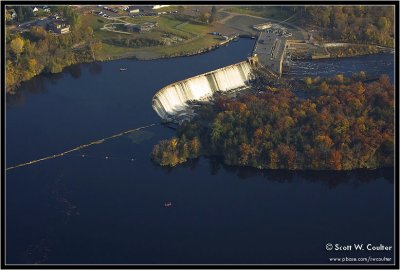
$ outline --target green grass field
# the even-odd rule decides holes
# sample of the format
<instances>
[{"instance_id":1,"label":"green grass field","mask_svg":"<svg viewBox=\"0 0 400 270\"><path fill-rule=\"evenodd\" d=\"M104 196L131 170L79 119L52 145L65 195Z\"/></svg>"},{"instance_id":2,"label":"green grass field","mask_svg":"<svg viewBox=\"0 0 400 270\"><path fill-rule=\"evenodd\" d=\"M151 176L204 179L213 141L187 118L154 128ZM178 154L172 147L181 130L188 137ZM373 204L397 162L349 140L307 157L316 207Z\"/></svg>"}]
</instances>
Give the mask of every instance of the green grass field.
<instances>
[{"instance_id":1,"label":"green grass field","mask_svg":"<svg viewBox=\"0 0 400 270\"><path fill-rule=\"evenodd\" d=\"M229 7L224 10L227 11L237 13L245 14L257 16L265 18L270 18L276 20L284 20L290 17L294 13L289 12L286 10L278 6L237 6L233 7Z\"/></svg>"},{"instance_id":2,"label":"green grass field","mask_svg":"<svg viewBox=\"0 0 400 270\"><path fill-rule=\"evenodd\" d=\"M172 45L136 48L122 47L103 42L103 45L97 58L103 60L126 57L135 57L147 59L193 53L200 50L213 46L221 42L221 40L207 33L214 31L212 25L196 24L197 23L179 19L172 15L167 15L147 17L122 17L114 21L90 14L82 17L82 26L89 26L93 28L95 37L103 41L115 39L133 38L141 38L161 40L163 36L174 37L181 41ZM122 24L122 20L127 23L138 24L145 22L157 22L158 26L155 29L148 32L138 33L133 32L128 34L113 32L102 29L104 25L113 22Z\"/></svg>"}]
</instances>

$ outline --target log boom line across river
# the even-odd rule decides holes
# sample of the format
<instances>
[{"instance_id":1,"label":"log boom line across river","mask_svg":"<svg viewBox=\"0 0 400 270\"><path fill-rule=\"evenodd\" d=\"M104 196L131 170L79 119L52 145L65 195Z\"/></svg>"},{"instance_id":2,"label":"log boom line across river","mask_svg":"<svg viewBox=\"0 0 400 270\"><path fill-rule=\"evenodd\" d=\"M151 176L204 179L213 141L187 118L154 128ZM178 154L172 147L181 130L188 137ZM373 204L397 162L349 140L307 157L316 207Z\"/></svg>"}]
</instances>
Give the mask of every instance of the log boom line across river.
<instances>
[{"instance_id":1,"label":"log boom line across river","mask_svg":"<svg viewBox=\"0 0 400 270\"><path fill-rule=\"evenodd\" d=\"M133 129L128 130L108 137L94 141L91 142L87 144L84 144L69 150L63 152L38 159L23 163L13 166L6 168L6 171L34 164L43 161L56 158L61 157L72 152L78 151L84 148L90 147L90 146L104 143L105 141L131 133L140 130L148 128L156 125L158 124L154 123L152 124Z\"/></svg>"}]
</instances>

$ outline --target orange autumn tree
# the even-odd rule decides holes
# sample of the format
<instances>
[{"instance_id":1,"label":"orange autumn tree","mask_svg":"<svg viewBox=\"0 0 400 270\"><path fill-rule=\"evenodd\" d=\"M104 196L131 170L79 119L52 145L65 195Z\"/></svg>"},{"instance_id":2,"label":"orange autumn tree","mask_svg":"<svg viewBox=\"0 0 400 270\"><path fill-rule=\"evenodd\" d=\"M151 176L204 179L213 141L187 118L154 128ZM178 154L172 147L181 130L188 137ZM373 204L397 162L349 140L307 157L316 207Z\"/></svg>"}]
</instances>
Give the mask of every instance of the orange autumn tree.
<instances>
[{"instance_id":1,"label":"orange autumn tree","mask_svg":"<svg viewBox=\"0 0 400 270\"><path fill-rule=\"evenodd\" d=\"M379 80L371 83L364 83L355 76L352 78L336 77L315 80L315 94L306 99L300 99L292 92L284 89L277 91L266 91L256 95L246 94L234 99L221 97L213 104L202 106L198 116L190 122L180 126L177 133L178 137L174 139L175 148L164 142L161 142L153 148L153 159L161 165L173 166L202 154L222 157L223 162L230 165L250 166L258 168L279 169L290 169L347 170L359 168L374 168L394 165L394 88L387 76L381 76ZM178 147L189 143L190 154ZM162 163L157 161L161 159L163 152L167 153Z\"/></svg>"}]
</instances>

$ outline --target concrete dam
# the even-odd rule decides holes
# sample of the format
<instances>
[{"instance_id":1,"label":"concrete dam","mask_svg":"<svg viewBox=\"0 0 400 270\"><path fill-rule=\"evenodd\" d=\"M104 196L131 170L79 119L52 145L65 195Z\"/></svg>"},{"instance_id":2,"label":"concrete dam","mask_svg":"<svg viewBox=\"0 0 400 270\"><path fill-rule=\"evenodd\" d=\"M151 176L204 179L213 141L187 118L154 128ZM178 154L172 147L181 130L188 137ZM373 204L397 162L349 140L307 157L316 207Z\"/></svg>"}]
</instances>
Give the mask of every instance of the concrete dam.
<instances>
[{"instance_id":1,"label":"concrete dam","mask_svg":"<svg viewBox=\"0 0 400 270\"><path fill-rule=\"evenodd\" d=\"M152 101L152 107L162 119L170 120L177 116L185 115L191 101L205 101L211 99L215 92L224 92L243 89L248 87L248 82L252 76L252 65L250 64L250 60L247 60L199 75L176 82L164 87L155 94Z\"/></svg>"}]
</instances>

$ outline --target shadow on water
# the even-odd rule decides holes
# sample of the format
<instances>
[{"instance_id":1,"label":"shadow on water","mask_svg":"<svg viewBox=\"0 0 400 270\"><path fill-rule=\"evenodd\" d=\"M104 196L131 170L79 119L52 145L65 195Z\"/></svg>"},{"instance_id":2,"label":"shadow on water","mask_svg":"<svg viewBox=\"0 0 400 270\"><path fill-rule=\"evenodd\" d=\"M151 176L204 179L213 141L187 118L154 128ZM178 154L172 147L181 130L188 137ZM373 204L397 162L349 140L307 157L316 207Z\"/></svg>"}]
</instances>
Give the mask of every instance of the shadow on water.
<instances>
[{"instance_id":1,"label":"shadow on water","mask_svg":"<svg viewBox=\"0 0 400 270\"><path fill-rule=\"evenodd\" d=\"M362 169L347 171L317 171L305 170L301 171L281 170L270 170L266 169L262 170L250 167L231 166L223 164L220 159L213 157L208 159L209 167L209 171L211 175L217 175L221 170L230 174L235 175L242 179L263 178L269 181L283 183L297 181L301 179L310 182L317 183L321 183L328 186L330 188L335 188L340 185L345 184L352 184L357 186L366 183L374 181L380 178L383 178L393 184L394 174L393 168L382 168L374 170L368 170Z\"/></svg>"},{"instance_id":2,"label":"shadow on water","mask_svg":"<svg viewBox=\"0 0 400 270\"><path fill-rule=\"evenodd\" d=\"M98 62L91 62L93 63L81 64L77 64L69 66L65 68L64 69L62 73L58 73L60 74L65 73L70 74L72 78L77 79L79 79L82 75L82 67L85 68L87 68L90 74L94 75L98 75L102 73L102 63Z\"/></svg>"},{"instance_id":3,"label":"shadow on water","mask_svg":"<svg viewBox=\"0 0 400 270\"><path fill-rule=\"evenodd\" d=\"M189 169L191 171L195 171L199 164L200 158L195 158L197 159L191 159L184 163L177 165L178 166L185 169ZM175 173L176 167L162 166L159 165L153 162L153 165L158 167L166 174L171 174Z\"/></svg>"},{"instance_id":4,"label":"shadow on water","mask_svg":"<svg viewBox=\"0 0 400 270\"><path fill-rule=\"evenodd\" d=\"M102 68L102 63L97 62L93 62L93 63L88 64L89 70L90 73L94 75L98 75L101 74L102 70L103 66Z\"/></svg>"},{"instance_id":5,"label":"shadow on water","mask_svg":"<svg viewBox=\"0 0 400 270\"><path fill-rule=\"evenodd\" d=\"M16 93L6 95L6 104L7 108L19 106L23 106L25 103L26 95L31 94L35 95L38 94L45 94L48 92L48 88L49 84L54 85L59 81L64 78L64 74L69 74L72 78L77 79L81 78L82 74L82 66L87 67L90 74L95 75L100 75L102 72L102 64L98 62L94 62L87 64L78 64L67 67L60 73L51 74L49 73L44 73L35 77L28 81L22 83L15 92Z\"/></svg>"},{"instance_id":6,"label":"shadow on water","mask_svg":"<svg viewBox=\"0 0 400 270\"><path fill-rule=\"evenodd\" d=\"M58 81L63 78L63 73L59 73L55 74L43 74L36 77L26 82L22 83L15 93L6 95L6 104L7 108L17 106L23 106L25 102L26 96L30 94L36 95L37 94L46 94L48 91L48 85L49 83L53 85Z\"/></svg>"},{"instance_id":7,"label":"shadow on water","mask_svg":"<svg viewBox=\"0 0 400 270\"><path fill-rule=\"evenodd\" d=\"M361 169L346 171L316 170L298 170L294 171L290 170L280 170L260 169L249 167L232 166L224 164L220 158L216 157L210 157L208 158L202 158L192 159L175 167L160 166L155 163L152 164L161 169L165 174L169 175L175 173L177 168L186 169L194 171L198 168L201 160L206 160L208 163L209 174L214 176L225 173L236 176L241 179L248 180L258 178L273 182L286 183L302 180L313 183L320 183L332 189L344 184L349 184L357 186L377 180L382 178L392 184L394 183L394 173L393 168L381 168L373 170Z\"/></svg>"},{"instance_id":8,"label":"shadow on water","mask_svg":"<svg viewBox=\"0 0 400 270\"><path fill-rule=\"evenodd\" d=\"M81 77L82 73L81 65L73 65L71 66L70 66L66 68L65 67L65 72L69 74L75 79L79 79Z\"/></svg>"},{"instance_id":9,"label":"shadow on water","mask_svg":"<svg viewBox=\"0 0 400 270\"><path fill-rule=\"evenodd\" d=\"M6 97L6 104L7 108L10 107L19 106L23 106L25 102L26 96L28 94L43 94L47 93L48 90L46 86L46 82L50 79L52 79L52 76L49 76L41 75L39 76L34 78L26 82L23 82L16 92L12 94L7 94Z\"/></svg>"}]
</instances>

